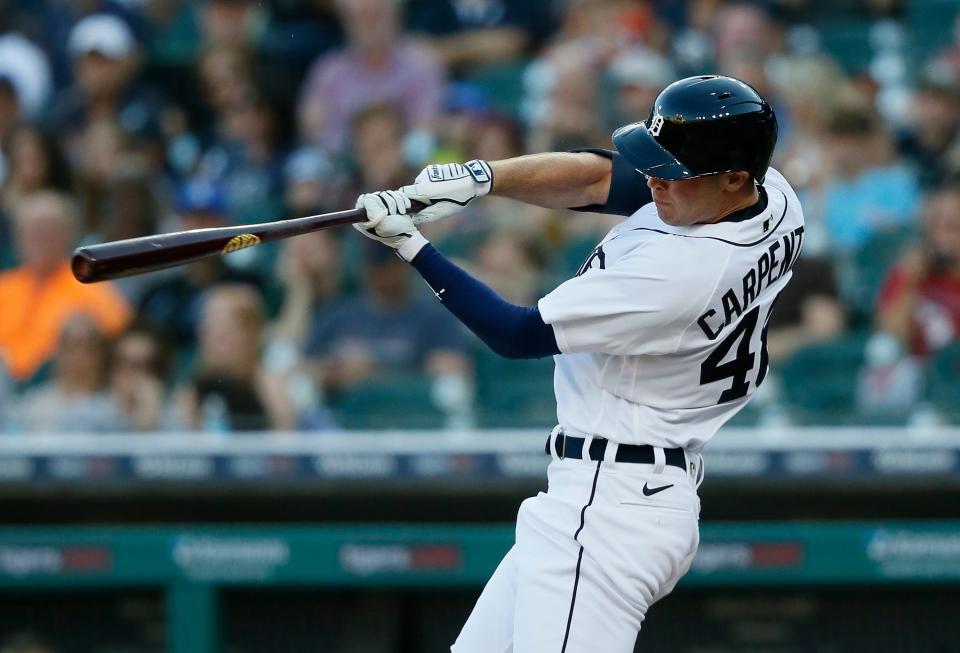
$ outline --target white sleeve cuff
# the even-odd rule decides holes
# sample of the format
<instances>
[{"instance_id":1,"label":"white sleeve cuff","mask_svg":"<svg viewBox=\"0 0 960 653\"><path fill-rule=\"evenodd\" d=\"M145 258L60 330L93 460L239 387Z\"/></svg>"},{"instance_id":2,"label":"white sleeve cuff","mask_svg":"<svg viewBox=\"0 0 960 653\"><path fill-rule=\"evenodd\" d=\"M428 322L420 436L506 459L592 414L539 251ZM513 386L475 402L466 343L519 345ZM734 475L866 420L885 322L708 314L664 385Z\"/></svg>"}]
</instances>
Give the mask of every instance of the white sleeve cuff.
<instances>
[{"instance_id":1,"label":"white sleeve cuff","mask_svg":"<svg viewBox=\"0 0 960 653\"><path fill-rule=\"evenodd\" d=\"M409 238L396 249L398 255L408 263L412 261L423 247L430 242L418 231L415 231L413 235Z\"/></svg>"}]
</instances>

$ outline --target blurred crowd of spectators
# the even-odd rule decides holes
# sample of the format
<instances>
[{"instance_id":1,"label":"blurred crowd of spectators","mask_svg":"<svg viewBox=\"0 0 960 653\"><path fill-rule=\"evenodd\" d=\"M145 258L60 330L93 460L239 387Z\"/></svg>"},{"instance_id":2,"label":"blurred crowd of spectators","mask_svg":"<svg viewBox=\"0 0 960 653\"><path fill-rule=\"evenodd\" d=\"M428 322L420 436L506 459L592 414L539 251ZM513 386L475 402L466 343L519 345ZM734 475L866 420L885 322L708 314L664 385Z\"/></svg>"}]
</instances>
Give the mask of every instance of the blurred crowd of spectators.
<instances>
[{"instance_id":1,"label":"blurred crowd of spectators","mask_svg":"<svg viewBox=\"0 0 960 653\"><path fill-rule=\"evenodd\" d=\"M180 430L323 430L345 425L342 408L359 389L378 383L427 388L425 398L451 427L475 424L478 348L389 250L365 244L349 229L329 230L153 274L88 286L73 281L67 260L74 246L165 231L257 222L351 208L358 193L404 185L429 161L508 158L526 152L610 145L609 135L619 124L645 118L658 91L678 77L709 72L729 73L754 85L777 110L781 132L774 163L799 191L808 218L804 253L768 332L773 369L792 360L806 387L831 387L822 370L795 364L809 350L855 339L852 393L830 396L864 416L887 413L904 419L949 420L952 415L930 402L933 360L945 384L960 378L960 21L938 39L916 30L914 3L892 0L723 2L664 0L9 0L0 5L0 348L5 365L0 388L0 423L7 432L86 432ZM543 210L489 197L468 207L460 218L424 228L427 236L513 302L530 304L564 278L612 224L608 217ZM770 383L757 405L778 419L794 385ZM830 24L865 28L862 44L829 38Z\"/></svg>"}]
</instances>

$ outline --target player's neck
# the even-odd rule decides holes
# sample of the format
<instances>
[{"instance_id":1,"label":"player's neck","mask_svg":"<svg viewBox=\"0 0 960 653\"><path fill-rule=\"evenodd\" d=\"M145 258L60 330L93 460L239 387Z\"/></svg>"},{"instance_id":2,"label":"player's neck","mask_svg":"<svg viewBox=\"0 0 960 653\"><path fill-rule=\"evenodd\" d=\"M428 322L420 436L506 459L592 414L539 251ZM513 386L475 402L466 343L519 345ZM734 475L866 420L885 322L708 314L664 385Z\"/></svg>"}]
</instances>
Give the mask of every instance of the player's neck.
<instances>
[{"instance_id":1,"label":"player's neck","mask_svg":"<svg viewBox=\"0 0 960 653\"><path fill-rule=\"evenodd\" d=\"M760 197L758 187L751 183L749 188L735 193L731 193L721 205L719 212L712 219L704 220L703 223L715 223L720 221L732 214L752 206L758 202Z\"/></svg>"}]
</instances>

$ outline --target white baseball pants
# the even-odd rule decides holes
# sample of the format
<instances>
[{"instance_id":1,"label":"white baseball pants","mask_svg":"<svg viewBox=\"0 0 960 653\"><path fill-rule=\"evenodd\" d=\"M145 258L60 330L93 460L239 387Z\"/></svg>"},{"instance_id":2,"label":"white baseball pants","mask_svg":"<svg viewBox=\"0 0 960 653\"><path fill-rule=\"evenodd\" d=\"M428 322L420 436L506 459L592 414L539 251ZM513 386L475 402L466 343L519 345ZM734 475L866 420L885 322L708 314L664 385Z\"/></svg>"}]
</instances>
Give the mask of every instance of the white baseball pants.
<instances>
[{"instance_id":1,"label":"white baseball pants","mask_svg":"<svg viewBox=\"0 0 960 653\"><path fill-rule=\"evenodd\" d=\"M688 570L699 543L698 521L700 505L695 477L703 472L695 467L684 470L674 466L613 462L615 443L608 443L603 462L555 457L548 469L548 491L523 501L518 514L515 543L488 582L451 650L455 653L632 653L646 611L654 602L668 594ZM647 494L669 484L667 489Z\"/></svg>"}]
</instances>

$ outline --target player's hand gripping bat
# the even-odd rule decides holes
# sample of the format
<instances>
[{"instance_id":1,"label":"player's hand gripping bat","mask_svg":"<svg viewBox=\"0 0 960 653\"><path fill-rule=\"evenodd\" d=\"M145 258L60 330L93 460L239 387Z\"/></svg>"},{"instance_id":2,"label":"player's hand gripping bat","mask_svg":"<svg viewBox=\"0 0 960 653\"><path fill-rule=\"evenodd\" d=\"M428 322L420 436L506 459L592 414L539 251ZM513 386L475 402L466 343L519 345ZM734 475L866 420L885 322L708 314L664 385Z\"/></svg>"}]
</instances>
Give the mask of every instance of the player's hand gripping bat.
<instances>
[{"instance_id":1,"label":"player's hand gripping bat","mask_svg":"<svg viewBox=\"0 0 960 653\"><path fill-rule=\"evenodd\" d=\"M81 282L90 283L158 270L188 263L210 256L222 255L266 242L303 234L335 226L367 221L367 214L362 208L279 221L237 226L199 229L147 236L92 245L75 249L71 263L74 276ZM425 204L413 200L410 210L414 214L425 208Z\"/></svg>"}]
</instances>

